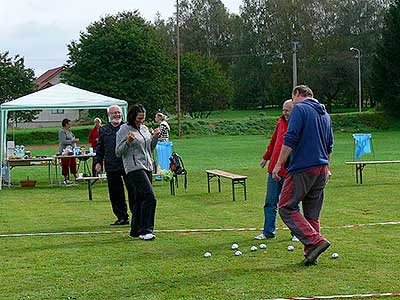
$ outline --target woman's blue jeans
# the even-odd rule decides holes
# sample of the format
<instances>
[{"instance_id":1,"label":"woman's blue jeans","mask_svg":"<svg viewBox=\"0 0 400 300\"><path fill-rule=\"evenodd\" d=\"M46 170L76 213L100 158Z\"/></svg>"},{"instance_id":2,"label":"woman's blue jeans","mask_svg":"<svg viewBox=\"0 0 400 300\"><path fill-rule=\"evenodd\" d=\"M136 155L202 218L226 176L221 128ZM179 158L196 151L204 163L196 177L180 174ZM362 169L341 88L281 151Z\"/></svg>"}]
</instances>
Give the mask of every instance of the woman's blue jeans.
<instances>
[{"instance_id":1,"label":"woman's blue jeans","mask_svg":"<svg viewBox=\"0 0 400 300\"><path fill-rule=\"evenodd\" d=\"M277 222L276 218L277 212L277 207L279 199L279 195L280 195L285 178L283 177L278 181L273 180L271 172L270 174L269 172L267 182L267 190L265 203L264 208L264 227L263 232L266 237L269 238L275 237L276 233L276 228Z\"/></svg>"}]
</instances>

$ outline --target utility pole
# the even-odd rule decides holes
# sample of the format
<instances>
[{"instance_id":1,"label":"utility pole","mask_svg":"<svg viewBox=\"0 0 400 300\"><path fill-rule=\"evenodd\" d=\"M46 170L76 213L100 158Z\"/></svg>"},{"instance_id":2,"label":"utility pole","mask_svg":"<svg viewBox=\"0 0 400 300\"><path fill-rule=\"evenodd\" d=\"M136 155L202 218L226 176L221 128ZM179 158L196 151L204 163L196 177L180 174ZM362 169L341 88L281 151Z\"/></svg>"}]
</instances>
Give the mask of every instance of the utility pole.
<instances>
[{"instance_id":1,"label":"utility pole","mask_svg":"<svg viewBox=\"0 0 400 300\"><path fill-rule=\"evenodd\" d=\"M357 52L358 64L358 80L359 98L359 112L363 111L362 110L362 94L361 77L361 54L360 49L352 47L351 46L350 51L355 51Z\"/></svg>"},{"instance_id":2,"label":"utility pole","mask_svg":"<svg viewBox=\"0 0 400 300\"><path fill-rule=\"evenodd\" d=\"M180 46L179 25L179 20L180 16L179 7L179 0L176 0L176 33L177 53L177 110L178 130L178 137L182 137L181 120L181 91L180 72Z\"/></svg>"},{"instance_id":3,"label":"utility pole","mask_svg":"<svg viewBox=\"0 0 400 300\"><path fill-rule=\"evenodd\" d=\"M293 64L293 89L296 85L297 86L297 52L297 46L301 43L298 41L294 41L292 42L293 46L293 54L292 58Z\"/></svg>"}]
</instances>

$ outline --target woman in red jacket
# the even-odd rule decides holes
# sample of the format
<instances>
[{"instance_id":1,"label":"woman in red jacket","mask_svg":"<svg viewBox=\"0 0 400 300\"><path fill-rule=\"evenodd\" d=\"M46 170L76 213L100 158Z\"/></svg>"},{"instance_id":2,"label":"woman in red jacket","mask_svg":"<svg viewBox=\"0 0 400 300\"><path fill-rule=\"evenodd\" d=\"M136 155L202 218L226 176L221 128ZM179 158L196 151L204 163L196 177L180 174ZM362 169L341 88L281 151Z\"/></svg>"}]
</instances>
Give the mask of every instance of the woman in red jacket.
<instances>
[{"instance_id":1,"label":"woman in red jacket","mask_svg":"<svg viewBox=\"0 0 400 300\"><path fill-rule=\"evenodd\" d=\"M88 140L90 144L94 151L96 150L97 143L99 135L99 129L102 125L102 123L101 119L96 117L94 120L95 124L94 129L93 127L90 131ZM95 164L93 159L92 171L92 175L97 177L97 173L95 169Z\"/></svg>"},{"instance_id":2,"label":"woman in red jacket","mask_svg":"<svg viewBox=\"0 0 400 300\"><path fill-rule=\"evenodd\" d=\"M99 135L99 128L101 127L102 123L102 122L100 118L95 118L94 120L95 124L94 128L92 128L89 134L89 138L88 139L91 146L95 151L96 148Z\"/></svg>"}]
</instances>

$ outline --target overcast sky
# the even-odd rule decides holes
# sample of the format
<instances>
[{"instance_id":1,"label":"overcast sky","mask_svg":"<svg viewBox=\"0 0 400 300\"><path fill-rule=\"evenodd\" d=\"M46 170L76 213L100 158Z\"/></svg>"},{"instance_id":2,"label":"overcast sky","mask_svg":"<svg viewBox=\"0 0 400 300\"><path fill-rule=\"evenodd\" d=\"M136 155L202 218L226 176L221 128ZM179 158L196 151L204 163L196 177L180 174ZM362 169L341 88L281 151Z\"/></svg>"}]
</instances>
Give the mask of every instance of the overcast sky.
<instances>
[{"instance_id":1,"label":"overcast sky","mask_svg":"<svg viewBox=\"0 0 400 300\"><path fill-rule=\"evenodd\" d=\"M49 69L63 65L67 57L67 44L79 38L79 33L84 30L90 24L106 14L114 14L121 11L138 9L143 17L149 21L153 21L158 11L164 20L172 16L175 10L176 0L53 0L0 0L0 52L9 51L12 56L18 54L24 57L26 67L33 68L37 77ZM237 13L242 0L221 0L231 13Z\"/></svg>"}]
</instances>

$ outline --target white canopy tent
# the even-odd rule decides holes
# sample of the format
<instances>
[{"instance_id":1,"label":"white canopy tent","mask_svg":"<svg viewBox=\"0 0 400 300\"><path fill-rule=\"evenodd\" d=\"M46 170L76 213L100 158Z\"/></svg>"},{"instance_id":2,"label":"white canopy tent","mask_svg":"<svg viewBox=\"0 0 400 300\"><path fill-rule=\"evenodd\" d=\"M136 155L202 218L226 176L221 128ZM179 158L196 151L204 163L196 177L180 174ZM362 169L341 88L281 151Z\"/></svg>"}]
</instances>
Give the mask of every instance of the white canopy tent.
<instances>
[{"instance_id":1,"label":"white canopy tent","mask_svg":"<svg viewBox=\"0 0 400 300\"><path fill-rule=\"evenodd\" d=\"M74 87L61 83L43 90L38 91L0 105L0 162L3 162L6 149L7 117L9 111L34 110L67 109L106 109L112 105L117 105L121 107L124 120L126 120L127 110L128 105L126 101L117 99L88 91ZM0 191L2 188L2 174L0 171Z\"/></svg>"}]
</instances>

